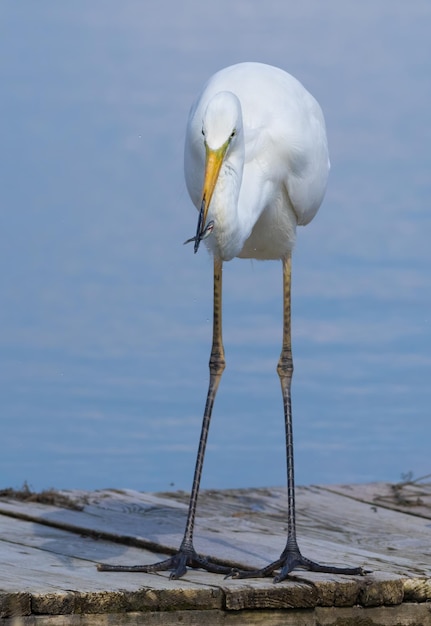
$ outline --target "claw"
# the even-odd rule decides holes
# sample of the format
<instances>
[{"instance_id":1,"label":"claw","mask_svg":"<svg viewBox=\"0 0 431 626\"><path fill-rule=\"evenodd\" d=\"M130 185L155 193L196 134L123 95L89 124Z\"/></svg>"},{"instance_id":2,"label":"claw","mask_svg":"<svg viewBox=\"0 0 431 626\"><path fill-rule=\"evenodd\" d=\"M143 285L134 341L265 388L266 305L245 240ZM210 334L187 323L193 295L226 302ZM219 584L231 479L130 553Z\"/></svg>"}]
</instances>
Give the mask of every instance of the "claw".
<instances>
[{"instance_id":1,"label":"claw","mask_svg":"<svg viewBox=\"0 0 431 626\"><path fill-rule=\"evenodd\" d=\"M97 566L98 571L113 572L135 572L154 573L162 571L170 571L170 580L176 580L182 577L186 572L188 567L195 569L200 568L212 573L224 574L228 576L232 570L231 566L219 564L206 557L197 554L193 548L183 548L178 551L178 553L169 558L152 564L127 566L121 565L99 564Z\"/></svg>"},{"instance_id":2,"label":"claw","mask_svg":"<svg viewBox=\"0 0 431 626\"><path fill-rule=\"evenodd\" d=\"M286 579L291 571L298 567L310 571L326 573L349 575L362 575L369 573L360 567L352 568L323 565L306 558L300 553L299 548L296 547L292 550L285 550L282 554L280 558L263 568L254 570L242 570L234 568L229 576L236 579L251 578L261 578L271 576L275 571L280 569L279 573L274 576L273 582L276 584Z\"/></svg>"}]
</instances>

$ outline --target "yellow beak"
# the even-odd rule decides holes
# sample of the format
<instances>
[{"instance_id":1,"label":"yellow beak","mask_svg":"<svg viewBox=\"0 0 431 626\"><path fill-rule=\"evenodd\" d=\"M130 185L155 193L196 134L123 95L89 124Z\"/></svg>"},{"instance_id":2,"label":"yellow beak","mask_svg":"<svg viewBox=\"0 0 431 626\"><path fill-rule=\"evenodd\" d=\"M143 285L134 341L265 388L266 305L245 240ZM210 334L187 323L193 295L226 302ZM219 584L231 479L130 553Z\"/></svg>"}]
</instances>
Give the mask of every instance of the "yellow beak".
<instances>
[{"instance_id":1,"label":"yellow beak","mask_svg":"<svg viewBox=\"0 0 431 626\"><path fill-rule=\"evenodd\" d=\"M222 146L215 150L210 149L206 144L206 156L205 171L202 195L202 199L194 245L194 252L196 253L199 247L200 242L204 234L208 210L218 178L219 174L226 152L228 145L228 141Z\"/></svg>"}]
</instances>

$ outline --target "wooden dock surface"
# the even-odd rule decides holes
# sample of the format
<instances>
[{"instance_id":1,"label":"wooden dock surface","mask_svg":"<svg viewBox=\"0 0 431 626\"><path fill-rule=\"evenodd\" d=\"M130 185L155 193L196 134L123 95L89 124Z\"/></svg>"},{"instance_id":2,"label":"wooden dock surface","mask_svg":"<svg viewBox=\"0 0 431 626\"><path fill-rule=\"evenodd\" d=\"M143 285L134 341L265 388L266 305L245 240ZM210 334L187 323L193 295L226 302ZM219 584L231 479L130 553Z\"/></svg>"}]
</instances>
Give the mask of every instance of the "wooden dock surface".
<instances>
[{"instance_id":1,"label":"wooden dock surface","mask_svg":"<svg viewBox=\"0 0 431 626\"><path fill-rule=\"evenodd\" d=\"M336 565L361 566L372 572L362 576L339 576L295 570L290 580L274 585L271 580L234 580L201 571L189 571L180 581L170 581L167 573L154 574L97 572L96 564L100 562L130 564L151 563L174 551L179 545L184 528L188 497L184 492L160 494L108 490L92 492L45 492L40 495L5 492L0 497L0 623L11 626L162 625L180 624L214 626L246 625L285 626L376 624L387 626L431 625L431 485L411 482L400 486L385 484L298 487L297 492L298 528L300 546L305 556ZM278 557L285 544L285 490L278 488L202 491L199 501L196 534L196 550L241 567L260 566Z\"/></svg>"}]
</instances>

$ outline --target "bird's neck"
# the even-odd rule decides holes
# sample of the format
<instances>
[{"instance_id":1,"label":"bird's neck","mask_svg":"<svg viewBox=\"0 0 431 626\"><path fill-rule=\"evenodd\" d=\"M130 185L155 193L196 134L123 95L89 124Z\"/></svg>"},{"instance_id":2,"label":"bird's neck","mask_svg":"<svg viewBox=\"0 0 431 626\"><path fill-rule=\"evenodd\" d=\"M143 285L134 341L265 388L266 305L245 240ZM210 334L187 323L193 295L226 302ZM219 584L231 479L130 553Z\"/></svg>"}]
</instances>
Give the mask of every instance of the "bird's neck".
<instances>
[{"instance_id":1,"label":"bird's neck","mask_svg":"<svg viewBox=\"0 0 431 626\"><path fill-rule=\"evenodd\" d=\"M239 200L243 171L243 163L242 159L228 160L222 166L210 206L209 219L214 220L214 231L209 244L216 256L225 261L231 260L240 253L251 231L252 226L247 223L247 216L239 208Z\"/></svg>"}]
</instances>

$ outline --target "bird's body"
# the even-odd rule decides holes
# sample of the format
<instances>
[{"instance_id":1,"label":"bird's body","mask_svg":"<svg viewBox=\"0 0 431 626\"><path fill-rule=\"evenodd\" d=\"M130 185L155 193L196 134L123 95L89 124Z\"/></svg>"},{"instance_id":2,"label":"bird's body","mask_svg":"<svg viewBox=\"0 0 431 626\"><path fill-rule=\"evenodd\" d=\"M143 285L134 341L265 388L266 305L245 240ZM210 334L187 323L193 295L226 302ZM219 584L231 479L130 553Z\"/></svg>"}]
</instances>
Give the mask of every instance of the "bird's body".
<instances>
[{"instance_id":1,"label":"bird's body","mask_svg":"<svg viewBox=\"0 0 431 626\"><path fill-rule=\"evenodd\" d=\"M260 63L241 63L219 71L207 82L191 109L187 127L185 147L185 175L188 191L196 208L201 208L206 156L204 139L210 148L219 149L234 132L218 176L207 217L214 222L214 231L206 242L211 251L223 261L236 257L264 259L280 259L290 253L294 243L296 225L308 223L316 214L325 193L329 169L329 161L324 118L320 106L311 94L294 77L280 69Z\"/></svg>"},{"instance_id":2,"label":"bird's body","mask_svg":"<svg viewBox=\"0 0 431 626\"><path fill-rule=\"evenodd\" d=\"M324 119L319 104L296 79L280 69L257 63L243 63L221 70L209 80L192 107L187 125L185 149L185 178L191 198L199 212L196 235L193 239L195 253L204 239L214 257L214 293L213 338L209 365L210 376L184 537L177 553L161 562L140 566L99 566L103 571L138 571L151 572L171 570L171 578L179 578L191 567L241 578L272 575L278 569L275 581L281 581L296 567L336 574L361 574L362 569L322 565L302 556L296 538L291 386L293 363L291 344L291 255L297 224L307 224L315 215L324 197L329 169L329 161ZM257 570L233 569L231 564L222 564L195 552L193 541L195 514L208 433L214 402L225 364L222 336L222 265L235 257L266 259L281 259L283 268L283 336L281 353L277 368L282 391L286 438L287 474L287 541L280 557L265 567Z\"/></svg>"}]
</instances>

